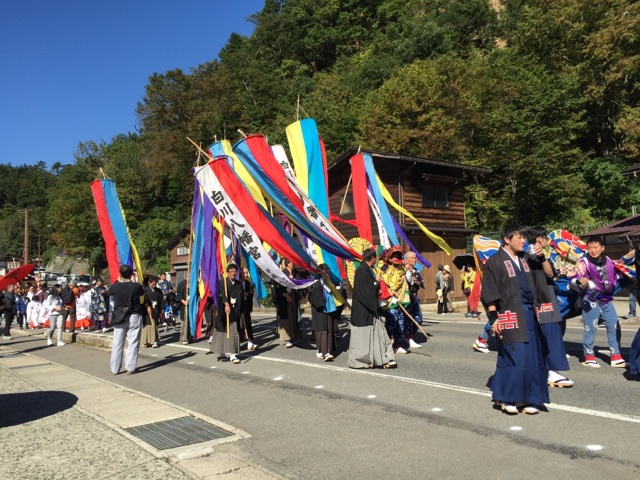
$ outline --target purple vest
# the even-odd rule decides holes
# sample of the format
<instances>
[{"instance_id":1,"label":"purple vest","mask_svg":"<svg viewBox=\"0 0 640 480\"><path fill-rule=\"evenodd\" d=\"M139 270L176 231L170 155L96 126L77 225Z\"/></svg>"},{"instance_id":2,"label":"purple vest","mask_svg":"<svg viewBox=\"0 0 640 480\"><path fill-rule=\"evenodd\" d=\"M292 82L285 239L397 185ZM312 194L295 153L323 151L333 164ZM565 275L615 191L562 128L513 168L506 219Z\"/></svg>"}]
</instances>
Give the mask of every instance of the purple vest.
<instances>
[{"instance_id":1,"label":"purple vest","mask_svg":"<svg viewBox=\"0 0 640 480\"><path fill-rule=\"evenodd\" d=\"M579 261L583 264L583 272L579 277L590 279L595 285L595 289L600 292L596 300L603 305L613 300L613 293L617 278L615 267L613 262L609 257L605 257L606 259L605 264L602 268L603 273L606 273L607 283L605 286L604 275L600 273L598 268L588 258L584 258Z\"/></svg>"}]
</instances>

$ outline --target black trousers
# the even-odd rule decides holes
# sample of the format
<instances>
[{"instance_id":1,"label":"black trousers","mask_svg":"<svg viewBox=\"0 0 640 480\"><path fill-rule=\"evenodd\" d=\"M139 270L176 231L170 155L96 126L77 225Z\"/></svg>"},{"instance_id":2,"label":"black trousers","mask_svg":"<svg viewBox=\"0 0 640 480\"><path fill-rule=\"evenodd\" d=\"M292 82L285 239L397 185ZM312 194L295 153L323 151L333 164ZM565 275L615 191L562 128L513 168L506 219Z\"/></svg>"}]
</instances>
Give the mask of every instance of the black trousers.
<instances>
[{"instance_id":1,"label":"black trousers","mask_svg":"<svg viewBox=\"0 0 640 480\"><path fill-rule=\"evenodd\" d=\"M66 325L67 319L69 319L69 330L71 333L75 332L76 318L76 311L75 307L73 308L69 308L65 307L62 311L63 322L63 326Z\"/></svg>"},{"instance_id":2,"label":"black trousers","mask_svg":"<svg viewBox=\"0 0 640 480\"><path fill-rule=\"evenodd\" d=\"M4 336L10 336L10 329L11 325L13 322L15 315L14 313L5 312L4 315L5 322L4 329Z\"/></svg>"},{"instance_id":3,"label":"black trousers","mask_svg":"<svg viewBox=\"0 0 640 480\"><path fill-rule=\"evenodd\" d=\"M443 293L443 295L442 302L438 302L437 309L437 313L439 314L444 313L448 313L447 304L446 293Z\"/></svg>"}]
</instances>

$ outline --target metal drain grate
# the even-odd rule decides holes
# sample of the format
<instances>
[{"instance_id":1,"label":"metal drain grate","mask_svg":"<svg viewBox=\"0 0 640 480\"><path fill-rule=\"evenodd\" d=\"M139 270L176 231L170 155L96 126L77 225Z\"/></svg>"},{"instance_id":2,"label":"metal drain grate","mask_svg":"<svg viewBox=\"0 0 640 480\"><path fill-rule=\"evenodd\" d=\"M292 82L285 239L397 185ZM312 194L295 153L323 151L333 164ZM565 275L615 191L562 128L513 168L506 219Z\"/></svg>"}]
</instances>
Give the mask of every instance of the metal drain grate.
<instances>
[{"instance_id":1,"label":"metal drain grate","mask_svg":"<svg viewBox=\"0 0 640 480\"><path fill-rule=\"evenodd\" d=\"M149 424L125 429L127 432L161 450L176 448L185 446L232 436L232 433L200 420L188 416L176 419Z\"/></svg>"}]
</instances>

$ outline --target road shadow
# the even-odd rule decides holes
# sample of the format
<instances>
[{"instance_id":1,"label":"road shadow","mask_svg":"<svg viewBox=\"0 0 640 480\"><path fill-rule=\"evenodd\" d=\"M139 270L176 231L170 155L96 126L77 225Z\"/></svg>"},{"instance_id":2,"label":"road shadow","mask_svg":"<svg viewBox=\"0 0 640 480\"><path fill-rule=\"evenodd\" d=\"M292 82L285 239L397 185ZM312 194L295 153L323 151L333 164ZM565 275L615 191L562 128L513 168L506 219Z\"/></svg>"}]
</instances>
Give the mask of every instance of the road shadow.
<instances>
[{"instance_id":1,"label":"road shadow","mask_svg":"<svg viewBox=\"0 0 640 480\"><path fill-rule=\"evenodd\" d=\"M155 369L169 364L187 359L192 357L196 355L196 352L189 351L183 352L175 353L138 367L137 371L141 373Z\"/></svg>"},{"instance_id":2,"label":"road shadow","mask_svg":"<svg viewBox=\"0 0 640 480\"><path fill-rule=\"evenodd\" d=\"M53 415L72 407L77 403L78 399L75 395L62 391L34 391L32 392L27 392L0 394L0 428L20 425Z\"/></svg>"}]
</instances>

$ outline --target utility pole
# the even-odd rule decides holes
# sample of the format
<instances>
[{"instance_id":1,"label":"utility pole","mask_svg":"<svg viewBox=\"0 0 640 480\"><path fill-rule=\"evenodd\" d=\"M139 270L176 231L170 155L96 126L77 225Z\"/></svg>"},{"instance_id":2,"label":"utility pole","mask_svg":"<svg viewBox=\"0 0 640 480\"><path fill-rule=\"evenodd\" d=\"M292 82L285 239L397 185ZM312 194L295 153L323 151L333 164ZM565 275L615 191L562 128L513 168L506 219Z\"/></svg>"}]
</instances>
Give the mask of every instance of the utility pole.
<instances>
[{"instance_id":1,"label":"utility pole","mask_svg":"<svg viewBox=\"0 0 640 480\"><path fill-rule=\"evenodd\" d=\"M26 208L23 210L18 210L19 213L23 213L25 217L24 230L24 244L23 261L23 265L29 264L29 221L28 216L31 210Z\"/></svg>"},{"instance_id":2,"label":"utility pole","mask_svg":"<svg viewBox=\"0 0 640 480\"><path fill-rule=\"evenodd\" d=\"M38 238L38 277L42 276L41 275L41 241L42 231L40 231L37 236ZM51 226L50 224L45 227L46 228L50 228Z\"/></svg>"}]
</instances>

